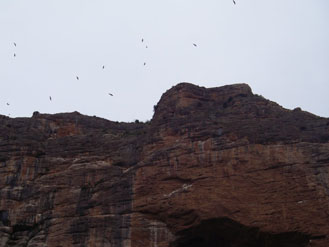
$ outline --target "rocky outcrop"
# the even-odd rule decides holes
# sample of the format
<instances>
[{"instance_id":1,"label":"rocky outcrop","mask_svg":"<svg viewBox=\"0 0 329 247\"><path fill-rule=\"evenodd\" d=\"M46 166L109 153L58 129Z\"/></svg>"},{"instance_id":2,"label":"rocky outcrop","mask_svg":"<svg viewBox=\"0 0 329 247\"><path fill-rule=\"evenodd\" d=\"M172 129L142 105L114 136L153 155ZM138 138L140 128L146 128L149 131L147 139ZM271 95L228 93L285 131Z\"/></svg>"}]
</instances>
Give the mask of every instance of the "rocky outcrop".
<instances>
[{"instance_id":1,"label":"rocky outcrop","mask_svg":"<svg viewBox=\"0 0 329 247\"><path fill-rule=\"evenodd\" d=\"M258 95L254 95L247 84L239 84L209 89L186 83L181 83L167 91L156 106L153 119L147 123L120 123L74 113L57 114L53 115L34 113L32 118L16 118L0 117L0 246L73 246L150 247L257 246L275 247L312 246L324 247L329 246L329 119L319 117L298 109L288 110Z\"/></svg>"}]
</instances>

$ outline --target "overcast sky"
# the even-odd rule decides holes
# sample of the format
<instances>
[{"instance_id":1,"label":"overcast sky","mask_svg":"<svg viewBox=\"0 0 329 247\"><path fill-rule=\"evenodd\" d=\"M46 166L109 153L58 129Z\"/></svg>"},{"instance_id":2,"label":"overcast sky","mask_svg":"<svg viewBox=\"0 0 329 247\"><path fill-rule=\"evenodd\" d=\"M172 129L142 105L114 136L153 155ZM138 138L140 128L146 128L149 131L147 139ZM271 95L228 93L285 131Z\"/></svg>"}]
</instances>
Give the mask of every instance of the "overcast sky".
<instances>
[{"instance_id":1,"label":"overcast sky","mask_svg":"<svg viewBox=\"0 0 329 247\"><path fill-rule=\"evenodd\" d=\"M33 112L52 113L77 111L87 115L94 115L115 121L149 120L153 114L153 107L165 91L180 82L188 82L207 87L214 87L236 83L248 83L254 92L291 109L298 107L324 117L329 117L329 0L236 0L236 5L230 0L46 0L0 0L0 114L12 117L31 116Z\"/></svg>"}]
</instances>

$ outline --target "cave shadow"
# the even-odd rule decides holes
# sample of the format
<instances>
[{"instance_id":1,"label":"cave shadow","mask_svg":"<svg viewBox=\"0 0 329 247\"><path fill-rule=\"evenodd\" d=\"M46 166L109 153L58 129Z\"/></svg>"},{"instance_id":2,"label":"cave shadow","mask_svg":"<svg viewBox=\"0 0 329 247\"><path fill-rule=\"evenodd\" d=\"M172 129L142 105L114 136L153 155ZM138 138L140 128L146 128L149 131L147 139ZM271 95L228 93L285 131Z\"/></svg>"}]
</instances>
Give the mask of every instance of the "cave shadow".
<instances>
[{"instance_id":1,"label":"cave shadow","mask_svg":"<svg viewBox=\"0 0 329 247\"><path fill-rule=\"evenodd\" d=\"M170 244L171 247L306 247L311 239L311 236L300 232L288 232L276 233L276 234L260 231L259 228L245 226L228 218L218 218L201 221L199 225L183 230L176 235L176 240Z\"/></svg>"}]
</instances>

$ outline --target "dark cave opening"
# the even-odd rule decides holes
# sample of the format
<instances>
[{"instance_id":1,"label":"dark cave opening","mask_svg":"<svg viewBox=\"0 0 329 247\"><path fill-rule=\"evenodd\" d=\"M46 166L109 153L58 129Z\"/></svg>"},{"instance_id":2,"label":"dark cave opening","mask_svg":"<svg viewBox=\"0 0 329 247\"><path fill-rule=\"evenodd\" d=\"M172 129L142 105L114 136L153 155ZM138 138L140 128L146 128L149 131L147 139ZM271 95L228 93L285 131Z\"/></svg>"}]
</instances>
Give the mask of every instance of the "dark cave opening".
<instances>
[{"instance_id":1,"label":"dark cave opening","mask_svg":"<svg viewBox=\"0 0 329 247\"><path fill-rule=\"evenodd\" d=\"M185 230L178 233L176 240L171 245L171 247L279 247L304 247L308 246L309 241L313 237L299 232L286 232L275 234L265 232L261 232L257 227L248 227L243 225L228 218L219 218L217 219L213 219L202 221L199 225Z\"/></svg>"}]
</instances>

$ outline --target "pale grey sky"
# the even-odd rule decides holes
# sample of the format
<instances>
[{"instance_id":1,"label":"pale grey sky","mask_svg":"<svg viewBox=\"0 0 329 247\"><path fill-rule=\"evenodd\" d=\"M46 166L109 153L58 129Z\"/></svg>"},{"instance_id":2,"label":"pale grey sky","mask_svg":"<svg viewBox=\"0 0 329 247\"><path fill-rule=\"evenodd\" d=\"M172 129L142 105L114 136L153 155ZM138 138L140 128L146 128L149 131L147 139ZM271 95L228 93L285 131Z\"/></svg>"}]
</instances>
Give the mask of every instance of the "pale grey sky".
<instances>
[{"instance_id":1,"label":"pale grey sky","mask_svg":"<svg viewBox=\"0 0 329 247\"><path fill-rule=\"evenodd\" d=\"M0 114L14 116L31 116L33 112L52 113L78 111L83 114L94 115L115 121L133 121L137 119L144 121L152 117L153 107L167 89L180 82L190 82L201 86L212 87L235 83L248 83L254 92L278 103L284 107L291 109L298 107L324 117L329 117L329 0L236 0L236 5L230 0L69 0L0 0ZM112 98L108 93L115 94Z\"/></svg>"}]
</instances>

